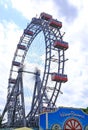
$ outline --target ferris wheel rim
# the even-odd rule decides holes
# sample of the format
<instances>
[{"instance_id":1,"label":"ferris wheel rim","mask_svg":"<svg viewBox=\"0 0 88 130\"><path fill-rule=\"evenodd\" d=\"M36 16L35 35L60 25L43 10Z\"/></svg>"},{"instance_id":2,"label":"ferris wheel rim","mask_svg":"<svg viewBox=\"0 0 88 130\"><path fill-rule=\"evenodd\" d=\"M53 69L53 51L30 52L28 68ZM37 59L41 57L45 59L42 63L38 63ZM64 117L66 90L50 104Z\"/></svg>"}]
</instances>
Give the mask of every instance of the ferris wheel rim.
<instances>
[{"instance_id":1,"label":"ferris wheel rim","mask_svg":"<svg viewBox=\"0 0 88 130\"><path fill-rule=\"evenodd\" d=\"M28 41L28 47L24 52L24 56L23 54L22 59L20 63L20 67L23 66L23 65L25 58L30 46L37 35L42 31L43 31L45 39L48 44L48 41L50 45L51 44L48 38L47 39L46 29L47 31L47 32L50 36L50 30L52 34L53 32L53 35L56 35L53 30L54 29L47 30L46 28L47 28L49 29L48 24L48 22L46 22L40 18L38 19L36 17L36 21L37 19L39 23L40 24L35 23L34 24L32 20L31 22L27 27L26 29L28 29L28 28L32 30L34 26L35 28L34 36L31 37L30 41ZM46 68L47 60L46 61L47 57L47 51L46 53L45 66L44 70L45 68L44 72L45 72L43 75L42 83L42 87L45 86L44 91L45 91L47 84L49 73L50 70L49 69L51 61L51 46L50 48L49 52L50 50L49 59L49 65L47 65L48 67L47 71L49 72L46 72ZM56 91L57 87L57 85L58 83L56 82L54 90L50 99L49 103L52 102L53 106L54 106L58 95L60 91L61 86L61 82L59 82L59 88L59 89L57 93L56 97L54 97L54 101L51 100L53 100L54 92ZM14 62L17 56L17 54L18 48L17 48L13 59L11 68L10 73L9 79L13 78L12 77L12 73L16 71L13 70L14 65L13 64L13 60ZM21 41L25 39L24 38L27 36L23 33L22 37L21 38L19 43L17 44L21 44ZM64 49L63 51L63 62L62 62L63 64L62 75L64 71ZM59 63L58 72L60 68L60 55L59 57ZM54 37L57 39L57 36ZM58 52L60 53L60 49ZM10 82L9 85L7 86L10 86ZM60 31L59 34L60 36ZM46 47L46 42L45 45ZM37 34L36 32L37 30ZM46 78L46 82L45 80ZM58 30L59 32L59 29ZM17 72L18 74L18 71Z\"/></svg>"}]
</instances>

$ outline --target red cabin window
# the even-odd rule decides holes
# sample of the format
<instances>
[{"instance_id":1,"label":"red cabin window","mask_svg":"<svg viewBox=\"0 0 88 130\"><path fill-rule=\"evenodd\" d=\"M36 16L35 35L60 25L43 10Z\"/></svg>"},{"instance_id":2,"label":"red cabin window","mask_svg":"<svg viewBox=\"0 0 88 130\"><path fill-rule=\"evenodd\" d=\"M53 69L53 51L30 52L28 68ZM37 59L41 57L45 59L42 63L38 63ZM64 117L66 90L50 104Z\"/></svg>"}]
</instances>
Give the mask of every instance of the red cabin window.
<instances>
[{"instance_id":1,"label":"red cabin window","mask_svg":"<svg viewBox=\"0 0 88 130\"><path fill-rule=\"evenodd\" d=\"M11 63L15 66L20 66L20 62L14 61Z\"/></svg>"},{"instance_id":2,"label":"red cabin window","mask_svg":"<svg viewBox=\"0 0 88 130\"><path fill-rule=\"evenodd\" d=\"M26 50L26 47L23 45L19 44L17 45L18 49L25 50Z\"/></svg>"},{"instance_id":3,"label":"red cabin window","mask_svg":"<svg viewBox=\"0 0 88 130\"><path fill-rule=\"evenodd\" d=\"M40 15L41 19L49 20L52 19L52 16L48 14L44 13L41 13Z\"/></svg>"},{"instance_id":4,"label":"red cabin window","mask_svg":"<svg viewBox=\"0 0 88 130\"><path fill-rule=\"evenodd\" d=\"M24 33L24 34L28 35L33 36L33 32L29 30L26 30L25 28Z\"/></svg>"},{"instance_id":5,"label":"red cabin window","mask_svg":"<svg viewBox=\"0 0 88 130\"><path fill-rule=\"evenodd\" d=\"M16 83L16 79L9 79L9 83L15 84Z\"/></svg>"},{"instance_id":6,"label":"red cabin window","mask_svg":"<svg viewBox=\"0 0 88 130\"><path fill-rule=\"evenodd\" d=\"M55 48L64 49L66 49L64 50L68 49L68 43L63 41L57 40L59 41L55 41L53 45Z\"/></svg>"},{"instance_id":7,"label":"red cabin window","mask_svg":"<svg viewBox=\"0 0 88 130\"><path fill-rule=\"evenodd\" d=\"M63 82L63 83L68 81L67 76L67 75L55 73L54 72L51 76L52 81Z\"/></svg>"},{"instance_id":8,"label":"red cabin window","mask_svg":"<svg viewBox=\"0 0 88 130\"><path fill-rule=\"evenodd\" d=\"M55 28L61 28L62 26L62 22L52 19L53 20L51 20L49 25Z\"/></svg>"}]
</instances>

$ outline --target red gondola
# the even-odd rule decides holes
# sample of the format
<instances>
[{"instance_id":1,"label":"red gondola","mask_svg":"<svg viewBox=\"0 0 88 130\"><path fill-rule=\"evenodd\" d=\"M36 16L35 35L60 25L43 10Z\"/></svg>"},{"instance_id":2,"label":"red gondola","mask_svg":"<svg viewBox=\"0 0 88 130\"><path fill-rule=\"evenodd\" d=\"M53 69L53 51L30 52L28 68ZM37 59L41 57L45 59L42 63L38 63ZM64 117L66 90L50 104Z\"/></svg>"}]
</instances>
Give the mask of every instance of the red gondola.
<instances>
[{"instance_id":1,"label":"red gondola","mask_svg":"<svg viewBox=\"0 0 88 130\"><path fill-rule=\"evenodd\" d=\"M52 19L52 16L43 12L43 13L40 14L41 19L48 20Z\"/></svg>"},{"instance_id":2,"label":"red gondola","mask_svg":"<svg viewBox=\"0 0 88 130\"><path fill-rule=\"evenodd\" d=\"M49 25L55 28L61 28L62 26L62 22L52 19L51 20Z\"/></svg>"},{"instance_id":3,"label":"red gondola","mask_svg":"<svg viewBox=\"0 0 88 130\"><path fill-rule=\"evenodd\" d=\"M22 50L26 50L26 46L19 44L18 43L17 48Z\"/></svg>"},{"instance_id":4,"label":"red gondola","mask_svg":"<svg viewBox=\"0 0 88 130\"><path fill-rule=\"evenodd\" d=\"M16 79L9 79L9 83L15 84L16 83Z\"/></svg>"},{"instance_id":5,"label":"red gondola","mask_svg":"<svg viewBox=\"0 0 88 130\"><path fill-rule=\"evenodd\" d=\"M63 74L53 73L51 76L52 81L63 82L64 83L68 81L67 75Z\"/></svg>"},{"instance_id":6,"label":"red gondola","mask_svg":"<svg viewBox=\"0 0 88 130\"><path fill-rule=\"evenodd\" d=\"M55 48L64 49L66 49L64 50L68 49L68 43L67 42L58 40L59 41L55 41L53 45Z\"/></svg>"},{"instance_id":7,"label":"red gondola","mask_svg":"<svg viewBox=\"0 0 88 130\"><path fill-rule=\"evenodd\" d=\"M20 62L14 61L11 63L15 66L20 66Z\"/></svg>"},{"instance_id":8,"label":"red gondola","mask_svg":"<svg viewBox=\"0 0 88 130\"><path fill-rule=\"evenodd\" d=\"M28 35L33 36L33 32L29 30L25 29L24 32L24 34Z\"/></svg>"}]
</instances>

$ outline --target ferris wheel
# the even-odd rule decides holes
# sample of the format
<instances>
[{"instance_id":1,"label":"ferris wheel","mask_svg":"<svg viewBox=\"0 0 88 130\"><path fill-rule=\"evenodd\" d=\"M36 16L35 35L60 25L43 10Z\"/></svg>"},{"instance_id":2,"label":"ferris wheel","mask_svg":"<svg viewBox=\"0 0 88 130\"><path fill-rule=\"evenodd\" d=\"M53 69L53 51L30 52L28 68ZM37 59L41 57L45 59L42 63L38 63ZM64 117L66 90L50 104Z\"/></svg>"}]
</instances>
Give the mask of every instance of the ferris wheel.
<instances>
[{"instance_id":1,"label":"ferris wheel","mask_svg":"<svg viewBox=\"0 0 88 130\"><path fill-rule=\"evenodd\" d=\"M59 21L55 19L50 15L45 13L41 13L38 19L37 17L32 18L31 22L27 25L26 29L24 29L22 36L21 36L15 52L11 67L8 84L8 89L7 102L4 110L2 115L4 116L7 111L8 122L8 126L21 125L25 125L26 127L26 123L32 124L36 124L36 120L38 119L38 115L43 112L47 111L51 111L55 109L56 107L56 101L58 96L61 91L61 84L67 82L68 79L66 74L64 74L64 70L65 62L68 59L65 59L65 52L68 48L68 43L64 41L63 42L63 37L64 33L62 34L60 30L62 27L62 22ZM34 85L32 89L33 90L30 110L27 114L26 116L25 111L25 103L24 88L23 79L24 81L23 73L28 73L35 76ZM26 71L24 67L25 61L27 61L28 65L33 64ZM33 69L34 65L38 67L36 69L34 72ZM34 54L33 55L32 49L36 53ZM41 40L41 44L40 42L39 40ZM38 61L37 63L35 62ZM27 80L26 83L27 85Z\"/></svg>"}]
</instances>

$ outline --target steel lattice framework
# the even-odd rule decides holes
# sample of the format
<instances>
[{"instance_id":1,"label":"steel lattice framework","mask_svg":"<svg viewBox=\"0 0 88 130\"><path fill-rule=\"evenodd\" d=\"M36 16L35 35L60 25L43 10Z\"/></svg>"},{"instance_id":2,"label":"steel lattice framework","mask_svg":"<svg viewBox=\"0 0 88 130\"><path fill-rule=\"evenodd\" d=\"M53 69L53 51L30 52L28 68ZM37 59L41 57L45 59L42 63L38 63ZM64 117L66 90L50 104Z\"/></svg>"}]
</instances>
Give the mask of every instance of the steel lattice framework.
<instances>
[{"instance_id":1,"label":"steel lattice framework","mask_svg":"<svg viewBox=\"0 0 88 130\"><path fill-rule=\"evenodd\" d=\"M53 19L52 16L42 12L39 18L34 17L30 23L31 24L28 24L21 37L18 44L17 45L16 51L14 55L10 72L9 80L8 85L8 89L7 102L5 108L2 115L3 118L5 114L7 111L7 126L11 127L12 126L16 126L37 125L38 121L38 116L42 111L47 110L51 111L55 109L56 106L55 105L58 95L61 91L60 92L61 85L62 83L67 81L68 80L64 81L62 79L56 80L53 81L53 85L49 83L51 79L52 78L50 78L53 72L53 68L55 67L56 74L57 73L61 75L64 75L64 69L65 61L68 59L65 59L65 50L69 47L62 46L62 45L57 47L57 45L55 48L54 43L55 41L59 41L62 42L63 40L63 36L60 31L61 27L62 27L62 23L58 21ZM27 116L25 114L25 104L24 97L22 73L26 71L22 69L24 68L23 67L26 55L33 41L37 36L41 32L43 32L44 37L45 41L45 61L43 77L41 80L39 71L33 74L37 75L36 76L34 90L33 97L32 101L31 108ZM49 95L48 93L49 91Z\"/></svg>"}]
</instances>

